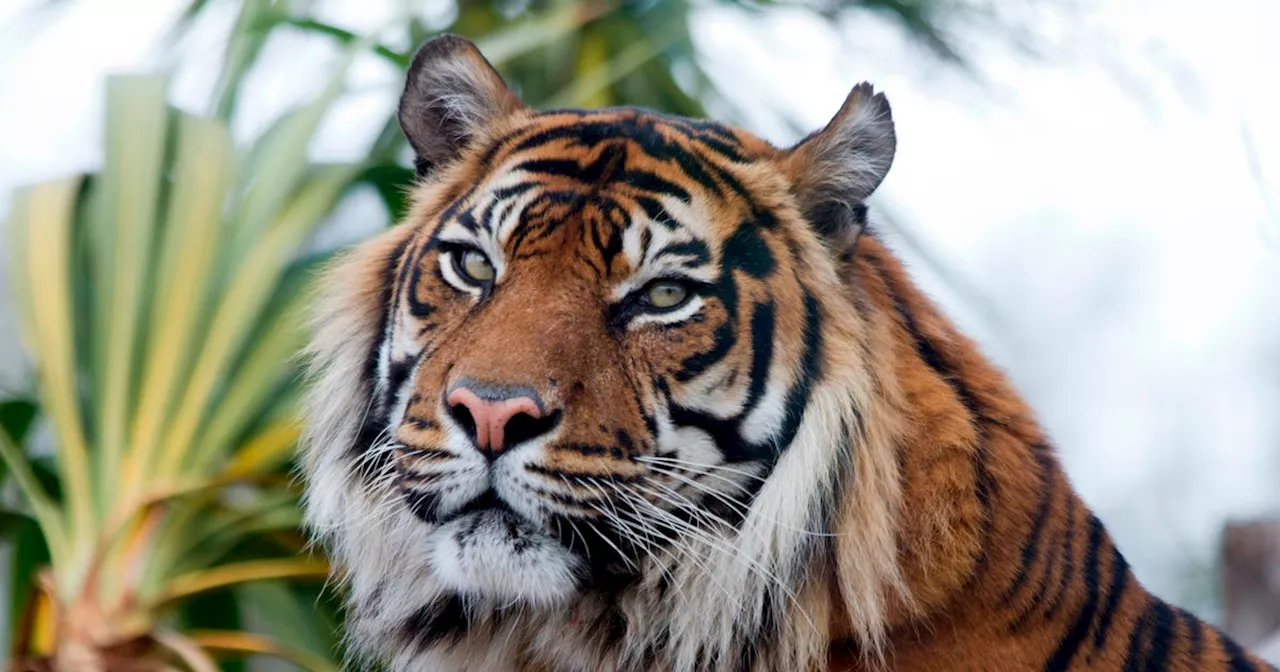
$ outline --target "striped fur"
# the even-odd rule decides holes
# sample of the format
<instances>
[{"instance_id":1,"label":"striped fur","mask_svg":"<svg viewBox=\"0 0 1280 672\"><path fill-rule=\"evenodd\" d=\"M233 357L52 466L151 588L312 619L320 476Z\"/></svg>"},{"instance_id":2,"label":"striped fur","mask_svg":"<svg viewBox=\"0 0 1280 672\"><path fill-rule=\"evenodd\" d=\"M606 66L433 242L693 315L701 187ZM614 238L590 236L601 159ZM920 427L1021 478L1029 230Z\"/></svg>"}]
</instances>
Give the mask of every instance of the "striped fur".
<instances>
[{"instance_id":1,"label":"striped fur","mask_svg":"<svg viewBox=\"0 0 1280 672\"><path fill-rule=\"evenodd\" d=\"M1221 632L1143 590L1102 525L1073 491L1047 439L1013 388L916 288L874 232L864 232L866 199L889 169L894 143L887 102L860 85L829 125L793 148L779 149L737 128L632 109L536 111L521 106L472 45L450 36L426 44L411 71L401 115L424 175L405 221L348 252L327 269L317 297L303 451L308 525L331 553L349 603L352 647L359 660L383 660L398 670L1147 670L1265 670ZM466 423L443 398L461 380L529 389L547 409L546 421L527 425L500 458L488 462L471 444ZM668 311L642 302L648 282L680 277L690 298ZM497 276L490 284L470 282L457 261L467 248L482 252Z\"/></svg>"}]
</instances>

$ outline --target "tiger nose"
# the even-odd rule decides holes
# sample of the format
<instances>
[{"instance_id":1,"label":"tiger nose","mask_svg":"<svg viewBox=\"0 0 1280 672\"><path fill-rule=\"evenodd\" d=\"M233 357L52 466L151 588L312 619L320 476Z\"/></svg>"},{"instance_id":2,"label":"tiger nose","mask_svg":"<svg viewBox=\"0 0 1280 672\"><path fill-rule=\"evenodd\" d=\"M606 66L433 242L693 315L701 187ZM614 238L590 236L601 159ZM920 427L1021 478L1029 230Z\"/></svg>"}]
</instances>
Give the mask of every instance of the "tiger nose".
<instances>
[{"instance_id":1,"label":"tiger nose","mask_svg":"<svg viewBox=\"0 0 1280 672\"><path fill-rule=\"evenodd\" d=\"M474 445L490 460L494 460L509 447L547 433L553 428L557 414L546 414L538 400L525 389L515 389L485 385L474 390L469 386L456 386L446 398L450 413L463 429L470 432Z\"/></svg>"}]
</instances>

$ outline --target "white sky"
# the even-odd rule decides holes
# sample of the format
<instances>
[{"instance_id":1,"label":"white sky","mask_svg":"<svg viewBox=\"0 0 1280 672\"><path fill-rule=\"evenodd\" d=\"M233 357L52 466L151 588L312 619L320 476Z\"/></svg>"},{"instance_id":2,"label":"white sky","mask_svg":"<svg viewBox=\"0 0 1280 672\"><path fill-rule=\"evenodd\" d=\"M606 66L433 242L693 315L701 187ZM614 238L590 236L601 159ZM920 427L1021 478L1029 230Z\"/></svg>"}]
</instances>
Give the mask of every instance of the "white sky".
<instances>
[{"instance_id":1,"label":"white sky","mask_svg":"<svg viewBox=\"0 0 1280 672\"><path fill-rule=\"evenodd\" d=\"M766 27L725 10L705 10L695 33L710 68L739 101L786 101L797 118L816 128L828 121L853 83L866 79L888 94L897 123L900 151L875 205L889 209L972 289L961 293L909 253L920 280L1011 375L1036 406L1065 458L1072 479L1111 529L1147 584L1204 614L1217 616L1189 582L1210 581L1219 528L1228 517L1280 515L1280 253L1280 93L1274 69L1280 64L1280 2L1270 0L1109 0L1035 18L1036 43L1052 51L1046 62L1028 61L980 36L973 38L984 86L930 65L880 21L863 21L842 31L846 44L802 14L785 15ZM36 31L10 21L30 1L3 0L0 4L0 208L15 185L91 166L97 160L103 73L138 68L154 54L154 39L174 16L174 0L81 0ZM275 67L259 74L239 130L253 130L303 93L319 88L327 62L298 55L315 53L316 42L297 37L272 45ZM398 92L394 73L369 58L355 72L364 93L336 111L314 153L328 158L352 155L370 140L369 121L386 111ZM175 97L185 105L200 105L221 44L215 25L185 49L211 58L178 79ZM327 12L344 26L373 27L391 3L366 0ZM14 380L13 326L0 297L0 387ZM796 139L770 119L760 118L752 129L780 143ZM1245 136L1249 136L1262 176L1252 173Z\"/></svg>"}]
</instances>

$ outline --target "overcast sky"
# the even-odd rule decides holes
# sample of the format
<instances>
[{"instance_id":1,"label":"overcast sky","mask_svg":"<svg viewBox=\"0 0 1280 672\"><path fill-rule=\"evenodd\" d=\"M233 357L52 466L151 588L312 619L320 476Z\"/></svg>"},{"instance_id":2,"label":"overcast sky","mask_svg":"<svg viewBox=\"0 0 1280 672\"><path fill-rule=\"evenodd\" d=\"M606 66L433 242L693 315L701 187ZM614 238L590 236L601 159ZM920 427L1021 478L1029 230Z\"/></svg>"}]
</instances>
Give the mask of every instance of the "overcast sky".
<instances>
[{"instance_id":1,"label":"overcast sky","mask_svg":"<svg viewBox=\"0 0 1280 672\"><path fill-rule=\"evenodd\" d=\"M1047 58L1031 62L983 35L971 35L982 84L934 65L903 44L894 28L874 20L844 27L840 38L801 14L780 14L767 26L727 10L704 10L694 35L715 78L745 107L764 99L786 103L794 117L815 128L827 122L853 84L867 79L890 96L900 144L894 167L872 206L893 215L955 275L945 279L903 245L919 280L1028 394L1067 462L1068 473L1151 586L1212 617L1217 615L1193 586L1205 585L1222 523L1229 518L1280 514L1280 202L1280 88L1273 84L1280 59L1280 2L1270 0L1109 0L1075 4L1076 12L1043 12L1030 24ZM0 206L15 185L92 166L99 155L102 74L152 63L156 38L182 4L171 0L79 0L41 24L11 22L27 0L0 1ZM272 45L273 66L259 75L239 130L250 132L321 83L326 61L297 57L317 44L300 37ZM356 154L371 136L370 120L382 115L398 93L395 73L370 58L356 69L362 93L335 112L314 152L325 159ZM202 105L222 33L213 25L184 48L211 57L178 78L174 98L183 105ZM376 26L391 2L364 0L328 10L329 18L358 29ZM0 386L14 381L13 329L7 297L0 299ZM751 128L778 143L795 140L793 132L762 115Z\"/></svg>"}]
</instances>

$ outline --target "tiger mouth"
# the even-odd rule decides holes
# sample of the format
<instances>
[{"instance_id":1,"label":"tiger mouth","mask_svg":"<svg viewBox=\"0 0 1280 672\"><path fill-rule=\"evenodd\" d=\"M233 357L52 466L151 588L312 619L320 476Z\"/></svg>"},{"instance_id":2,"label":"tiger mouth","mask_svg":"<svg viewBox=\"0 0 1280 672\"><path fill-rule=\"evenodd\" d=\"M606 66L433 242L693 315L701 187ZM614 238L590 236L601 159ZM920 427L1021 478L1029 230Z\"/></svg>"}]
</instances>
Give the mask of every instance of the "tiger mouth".
<instances>
[{"instance_id":1,"label":"tiger mouth","mask_svg":"<svg viewBox=\"0 0 1280 672\"><path fill-rule=\"evenodd\" d=\"M447 511L442 511L439 505L439 493L407 489L402 492L409 508L417 518L431 525L444 525L469 515L484 514L502 519L529 524L530 522L499 497L493 487L488 487L484 492L460 506L454 507Z\"/></svg>"},{"instance_id":2,"label":"tiger mouth","mask_svg":"<svg viewBox=\"0 0 1280 672\"><path fill-rule=\"evenodd\" d=\"M490 487L485 492L471 500L455 511L439 518L438 523L443 524L462 517L474 514L479 514L494 517L505 522L520 522L527 523L526 519L515 511L512 507L498 497L494 489Z\"/></svg>"},{"instance_id":3,"label":"tiger mouth","mask_svg":"<svg viewBox=\"0 0 1280 672\"><path fill-rule=\"evenodd\" d=\"M518 554L535 544L550 544L576 556L587 562L591 572L598 581L613 582L633 574L626 561L614 555L618 548L626 544L622 538L597 544L588 529L594 524L591 520L554 517L550 523L543 525L521 513L500 497L492 486L466 503L447 512L442 512L435 508L435 498L425 493L408 492L410 507L418 517L438 530L449 529L460 544L480 532L502 537L514 553ZM596 529L595 535L607 534L606 530Z\"/></svg>"}]
</instances>

